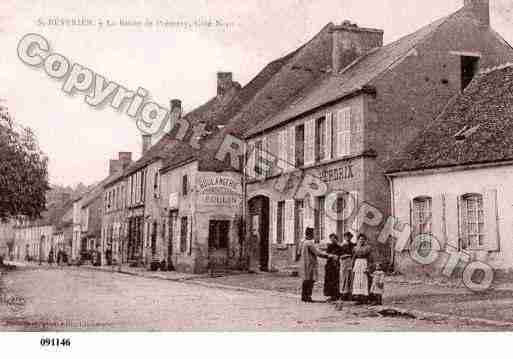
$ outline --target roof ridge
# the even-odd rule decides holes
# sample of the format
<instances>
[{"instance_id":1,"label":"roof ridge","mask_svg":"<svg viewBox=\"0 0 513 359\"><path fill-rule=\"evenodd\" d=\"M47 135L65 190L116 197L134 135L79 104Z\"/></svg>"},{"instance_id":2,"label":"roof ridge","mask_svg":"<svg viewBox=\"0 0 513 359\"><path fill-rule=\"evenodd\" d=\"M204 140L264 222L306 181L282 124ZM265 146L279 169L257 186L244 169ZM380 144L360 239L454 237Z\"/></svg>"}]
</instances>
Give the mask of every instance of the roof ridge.
<instances>
[{"instance_id":1,"label":"roof ridge","mask_svg":"<svg viewBox=\"0 0 513 359\"><path fill-rule=\"evenodd\" d=\"M511 67L513 67L513 62L508 62L495 66L487 68L485 68L479 71L479 75L485 75L495 71L502 70Z\"/></svg>"}]
</instances>

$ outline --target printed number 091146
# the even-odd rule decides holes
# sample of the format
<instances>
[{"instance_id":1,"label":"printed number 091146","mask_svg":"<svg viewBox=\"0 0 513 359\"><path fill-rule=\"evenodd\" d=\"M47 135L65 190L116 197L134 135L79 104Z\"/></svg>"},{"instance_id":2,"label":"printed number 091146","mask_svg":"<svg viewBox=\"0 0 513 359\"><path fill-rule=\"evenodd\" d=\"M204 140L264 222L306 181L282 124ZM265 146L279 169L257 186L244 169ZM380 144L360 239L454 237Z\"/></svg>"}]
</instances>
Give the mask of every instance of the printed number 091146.
<instances>
[{"instance_id":1,"label":"printed number 091146","mask_svg":"<svg viewBox=\"0 0 513 359\"><path fill-rule=\"evenodd\" d=\"M50 346L54 347L63 346L70 346L71 342L70 338L41 338L40 343L41 346L45 347Z\"/></svg>"}]
</instances>

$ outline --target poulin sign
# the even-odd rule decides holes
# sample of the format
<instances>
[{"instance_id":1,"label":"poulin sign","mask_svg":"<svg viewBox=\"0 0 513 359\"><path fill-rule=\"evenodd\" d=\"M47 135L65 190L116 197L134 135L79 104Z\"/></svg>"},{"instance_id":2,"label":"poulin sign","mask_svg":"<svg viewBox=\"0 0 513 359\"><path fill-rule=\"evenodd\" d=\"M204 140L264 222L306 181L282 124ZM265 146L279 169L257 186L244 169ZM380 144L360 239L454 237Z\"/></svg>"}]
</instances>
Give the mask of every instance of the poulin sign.
<instances>
[{"instance_id":1,"label":"poulin sign","mask_svg":"<svg viewBox=\"0 0 513 359\"><path fill-rule=\"evenodd\" d=\"M242 196L242 185L239 178L216 174L204 174L198 177L198 201L200 205L211 207L223 207L238 208L241 206Z\"/></svg>"}]
</instances>

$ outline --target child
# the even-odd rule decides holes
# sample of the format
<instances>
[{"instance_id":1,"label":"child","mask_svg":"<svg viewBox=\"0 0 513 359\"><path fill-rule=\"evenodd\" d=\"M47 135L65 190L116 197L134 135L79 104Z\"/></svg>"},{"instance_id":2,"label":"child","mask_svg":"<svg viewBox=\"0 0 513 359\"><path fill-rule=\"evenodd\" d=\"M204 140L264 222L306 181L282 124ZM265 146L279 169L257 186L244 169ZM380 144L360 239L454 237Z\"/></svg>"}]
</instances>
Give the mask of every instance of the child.
<instances>
[{"instance_id":1,"label":"child","mask_svg":"<svg viewBox=\"0 0 513 359\"><path fill-rule=\"evenodd\" d=\"M379 263L378 263L375 270L372 274L372 284L371 288L370 293L372 304L377 305L382 305L382 298L384 291L384 278L385 274L381 267Z\"/></svg>"}]
</instances>

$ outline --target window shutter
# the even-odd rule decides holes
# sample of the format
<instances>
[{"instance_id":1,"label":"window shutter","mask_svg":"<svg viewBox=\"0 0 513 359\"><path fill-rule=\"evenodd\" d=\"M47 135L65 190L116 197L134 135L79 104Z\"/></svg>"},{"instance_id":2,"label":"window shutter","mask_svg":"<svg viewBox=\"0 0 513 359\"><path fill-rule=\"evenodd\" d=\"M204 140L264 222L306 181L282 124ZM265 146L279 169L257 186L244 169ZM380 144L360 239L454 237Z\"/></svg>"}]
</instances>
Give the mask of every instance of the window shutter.
<instances>
[{"instance_id":1,"label":"window shutter","mask_svg":"<svg viewBox=\"0 0 513 359\"><path fill-rule=\"evenodd\" d=\"M316 122L314 118L305 122L305 151L304 158L305 166L309 166L315 164L315 137L316 139L315 126Z\"/></svg>"},{"instance_id":2,"label":"window shutter","mask_svg":"<svg viewBox=\"0 0 513 359\"><path fill-rule=\"evenodd\" d=\"M303 219L303 230L304 230L309 227L314 228L315 226L315 211L313 207L309 204L313 204L316 200L313 198L304 198Z\"/></svg>"},{"instance_id":3,"label":"window shutter","mask_svg":"<svg viewBox=\"0 0 513 359\"><path fill-rule=\"evenodd\" d=\"M464 250L469 249L469 240L467 234L468 233L467 228L467 211L466 204L464 200L463 196L458 196L457 206L458 210L458 235L459 239L456 247L460 250Z\"/></svg>"},{"instance_id":4,"label":"window shutter","mask_svg":"<svg viewBox=\"0 0 513 359\"><path fill-rule=\"evenodd\" d=\"M443 227L444 227L444 198L443 194L439 194L432 197L431 218L431 228L432 234L439 243L441 248L443 248L445 241L444 235L445 231Z\"/></svg>"},{"instance_id":5,"label":"window shutter","mask_svg":"<svg viewBox=\"0 0 513 359\"><path fill-rule=\"evenodd\" d=\"M325 134L326 132L326 140L324 154L324 160L328 160L332 158L332 141L333 143L332 136L332 113L327 113L325 123L326 129Z\"/></svg>"},{"instance_id":6,"label":"window shutter","mask_svg":"<svg viewBox=\"0 0 513 359\"><path fill-rule=\"evenodd\" d=\"M350 191L349 193L352 197L354 201L353 218L352 229L356 232L352 234L354 234L356 238L359 234L361 228L360 228L362 224L360 221L358 214L359 210L359 192L357 191ZM351 214L344 214L343 218L349 218L347 217ZM344 210L344 211L352 209L347 206Z\"/></svg>"},{"instance_id":7,"label":"window shutter","mask_svg":"<svg viewBox=\"0 0 513 359\"><path fill-rule=\"evenodd\" d=\"M497 189L485 189L483 197L484 223L485 245L485 249L489 251L500 251L500 241L498 221L499 221L497 201Z\"/></svg>"},{"instance_id":8,"label":"window shutter","mask_svg":"<svg viewBox=\"0 0 513 359\"><path fill-rule=\"evenodd\" d=\"M294 244L294 236L295 238L294 231L294 200L286 200L285 203L285 221L284 219L285 227L285 243L288 244Z\"/></svg>"},{"instance_id":9,"label":"window shutter","mask_svg":"<svg viewBox=\"0 0 513 359\"><path fill-rule=\"evenodd\" d=\"M270 217L269 219L270 223L269 228L270 226L270 239L271 243L275 244L278 242L277 239L277 201L273 200L270 200Z\"/></svg>"},{"instance_id":10,"label":"window shutter","mask_svg":"<svg viewBox=\"0 0 513 359\"><path fill-rule=\"evenodd\" d=\"M255 144L254 142L250 142L248 148L250 152L249 151L247 161L246 172L247 176L252 179L255 177L255 169L254 171L255 165L255 157L256 151Z\"/></svg>"},{"instance_id":11,"label":"window shutter","mask_svg":"<svg viewBox=\"0 0 513 359\"><path fill-rule=\"evenodd\" d=\"M278 147L278 157L279 163L286 163L287 161L287 130L283 130L279 132ZM287 168L282 168L282 170L287 170Z\"/></svg>"},{"instance_id":12,"label":"window shutter","mask_svg":"<svg viewBox=\"0 0 513 359\"><path fill-rule=\"evenodd\" d=\"M412 238L414 241L418 233L418 211L416 207L416 203L415 199L412 199L408 202L410 202L410 224L411 228Z\"/></svg>"},{"instance_id":13,"label":"window shutter","mask_svg":"<svg viewBox=\"0 0 513 359\"><path fill-rule=\"evenodd\" d=\"M331 210L330 205L335 207L332 208L336 208L336 200L332 201L329 196L327 196L325 202L325 211L326 215L325 219L326 227L326 238L329 238L329 235L333 233L333 234L337 234L337 223L336 218L331 218L333 217L327 214L335 212Z\"/></svg>"},{"instance_id":14,"label":"window shutter","mask_svg":"<svg viewBox=\"0 0 513 359\"><path fill-rule=\"evenodd\" d=\"M446 251L450 252L459 251L459 238L460 234L459 229L459 198L454 194L450 193L445 195L446 221L447 240L446 243Z\"/></svg>"},{"instance_id":15,"label":"window shutter","mask_svg":"<svg viewBox=\"0 0 513 359\"><path fill-rule=\"evenodd\" d=\"M295 166L295 127L293 126L287 130L288 137L287 135L287 161L289 165L289 170L293 170Z\"/></svg>"},{"instance_id":16,"label":"window shutter","mask_svg":"<svg viewBox=\"0 0 513 359\"><path fill-rule=\"evenodd\" d=\"M259 178L264 180L267 176L266 172L267 166L265 163L267 162L268 142L268 136L266 136L262 138L262 145L260 153L258 157L260 173Z\"/></svg>"},{"instance_id":17,"label":"window shutter","mask_svg":"<svg viewBox=\"0 0 513 359\"><path fill-rule=\"evenodd\" d=\"M337 112L337 153L338 157L350 155L351 129L351 108L347 107Z\"/></svg>"},{"instance_id":18,"label":"window shutter","mask_svg":"<svg viewBox=\"0 0 513 359\"><path fill-rule=\"evenodd\" d=\"M269 135L268 141L268 145L267 156L268 166L266 167L271 167L269 171L269 176L271 176L279 173L276 168L277 159L279 148L279 138L280 134L279 132L277 133L273 133Z\"/></svg>"}]
</instances>

